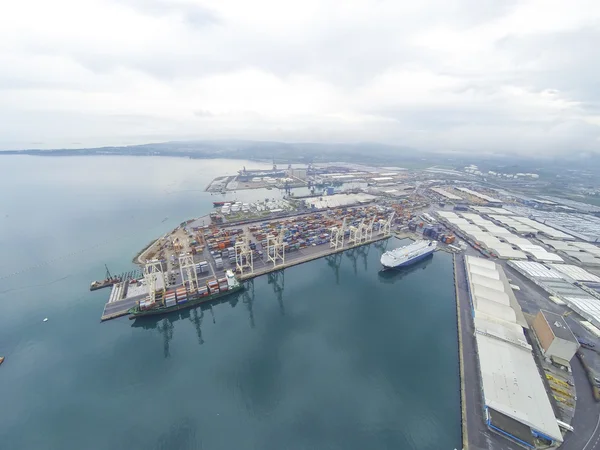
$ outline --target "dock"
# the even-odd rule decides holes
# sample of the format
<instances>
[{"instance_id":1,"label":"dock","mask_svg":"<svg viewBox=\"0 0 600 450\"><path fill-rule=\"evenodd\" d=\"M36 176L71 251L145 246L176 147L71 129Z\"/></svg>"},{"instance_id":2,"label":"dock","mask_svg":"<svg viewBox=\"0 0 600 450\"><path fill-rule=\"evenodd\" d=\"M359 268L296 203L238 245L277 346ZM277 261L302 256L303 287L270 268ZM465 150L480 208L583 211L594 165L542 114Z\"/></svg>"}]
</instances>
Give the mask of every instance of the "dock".
<instances>
[{"instance_id":1,"label":"dock","mask_svg":"<svg viewBox=\"0 0 600 450\"><path fill-rule=\"evenodd\" d=\"M286 261L282 264L275 265L262 259L254 262L254 271L237 276L240 281L247 281L254 278L297 265L355 248L367 245L390 238L390 236L384 235L380 235L357 245L345 243L343 247L336 249L322 246L314 247L308 247L286 256ZM149 294L147 290L143 285L138 288L140 292L136 291L131 292L128 289L125 299L122 293L126 291L123 283L118 283L113 286L108 301L105 306L100 321L104 321L128 315L128 310L136 305L137 302ZM201 277L198 275L198 283L203 284L210 279L214 279L217 276L213 264L209 264L209 273ZM175 283L170 286L181 286L181 275L177 274Z\"/></svg>"}]
</instances>

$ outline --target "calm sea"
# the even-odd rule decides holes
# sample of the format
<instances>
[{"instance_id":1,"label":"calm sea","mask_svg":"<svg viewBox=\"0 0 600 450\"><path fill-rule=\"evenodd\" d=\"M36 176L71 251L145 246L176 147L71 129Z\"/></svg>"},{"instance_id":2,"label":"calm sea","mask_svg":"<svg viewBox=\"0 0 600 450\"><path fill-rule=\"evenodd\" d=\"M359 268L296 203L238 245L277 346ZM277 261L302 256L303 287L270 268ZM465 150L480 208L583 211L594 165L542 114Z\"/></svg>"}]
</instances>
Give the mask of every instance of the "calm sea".
<instances>
[{"instance_id":1,"label":"calm sea","mask_svg":"<svg viewBox=\"0 0 600 450\"><path fill-rule=\"evenodd\" d=\"M260 277L243 293L214 306L139 323L122 318L101 324L99 319L109 291L88 292L89 281L103 277L105 262L114 273L132 269L131 260L141 247L186 219L208 213L216 196L202 192L212 177L259 165L248 161L175 159L152 157L0 157L0 352L7 359L0 369L0 449L381 449L450 450L460 447L460 404L452 259L442 251L405 273L380 275L378 261L385 244L372 246L287 269L276 278ZM280 197L277 189L235 193L238 200ZM390 239L388 249L399 243Z\"/></svg>"}]
</instances>

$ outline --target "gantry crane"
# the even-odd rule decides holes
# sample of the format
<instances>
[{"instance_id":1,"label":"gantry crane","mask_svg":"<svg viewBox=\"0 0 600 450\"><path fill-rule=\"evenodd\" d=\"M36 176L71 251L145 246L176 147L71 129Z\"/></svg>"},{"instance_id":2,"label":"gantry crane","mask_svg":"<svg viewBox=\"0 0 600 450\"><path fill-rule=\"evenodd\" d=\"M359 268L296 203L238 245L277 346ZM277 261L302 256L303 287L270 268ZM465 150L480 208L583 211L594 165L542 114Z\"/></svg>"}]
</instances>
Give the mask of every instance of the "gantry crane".
<instances>
[{"instance_id":1,"label":"gantry crane","mask_svg":"<svg viewBox=\"0 0 600 450\"><path fill-rule=\"evenodd\" d=\"M337 250L343 248L344 244L344 236L345 230L346 218L344 218L340 227L330 227L330 248Z\"/></svg>"},{"instance_id":2,"label":"gantry crane","mask_svg":"<svg viewBox=\"0 0 600 450\"><path fill-rule=\"evenodd\" d=\"M277 267L279 265L285 265L285 246L287 245L284 241L284 235L286 229L282 228L277 236L269 235L267 238L267 254L268 260L273 261L273 267ZM280 261L280 264L277 263Z\"/></svg>"}]
</instances>

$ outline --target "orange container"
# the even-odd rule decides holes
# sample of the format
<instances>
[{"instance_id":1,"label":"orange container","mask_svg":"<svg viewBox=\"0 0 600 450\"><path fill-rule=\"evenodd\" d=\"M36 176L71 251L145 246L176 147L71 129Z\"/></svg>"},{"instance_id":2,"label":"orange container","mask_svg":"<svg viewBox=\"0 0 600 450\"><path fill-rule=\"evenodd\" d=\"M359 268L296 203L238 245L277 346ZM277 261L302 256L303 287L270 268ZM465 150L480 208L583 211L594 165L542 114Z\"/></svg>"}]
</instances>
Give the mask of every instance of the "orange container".
<instances>
[{"instance_id":1,"label":"orange container","mask_svg":"<svg viewBox=\"0 0 600 450\"><path fill-rule=\"evenodd\" d=\"M218 245L218 248L222 250L223 249L226 247L224 242L220 242Z\"/></svg>"}]
</instances>

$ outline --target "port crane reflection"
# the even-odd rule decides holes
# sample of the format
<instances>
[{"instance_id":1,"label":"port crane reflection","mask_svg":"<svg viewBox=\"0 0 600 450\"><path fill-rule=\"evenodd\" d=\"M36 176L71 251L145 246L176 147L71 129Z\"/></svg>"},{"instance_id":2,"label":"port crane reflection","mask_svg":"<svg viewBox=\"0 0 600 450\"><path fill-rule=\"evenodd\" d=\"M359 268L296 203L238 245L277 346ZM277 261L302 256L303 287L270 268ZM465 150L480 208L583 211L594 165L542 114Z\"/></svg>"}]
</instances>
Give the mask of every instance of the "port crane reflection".
<instances>
[{"instance_id":1,"label":"port crane reflection","mask_svg":"<svg viewBox=\"0 0 600 450\"><path fill-rule=\"evenodd\" d=\"M280 270L268 273L268 284L272 284L274 293L276 294L281 314L281 315L285 315L285 310L283 300L283 294L285 282L284 274L284 270Z\"/></svg>"}]
</instances>

